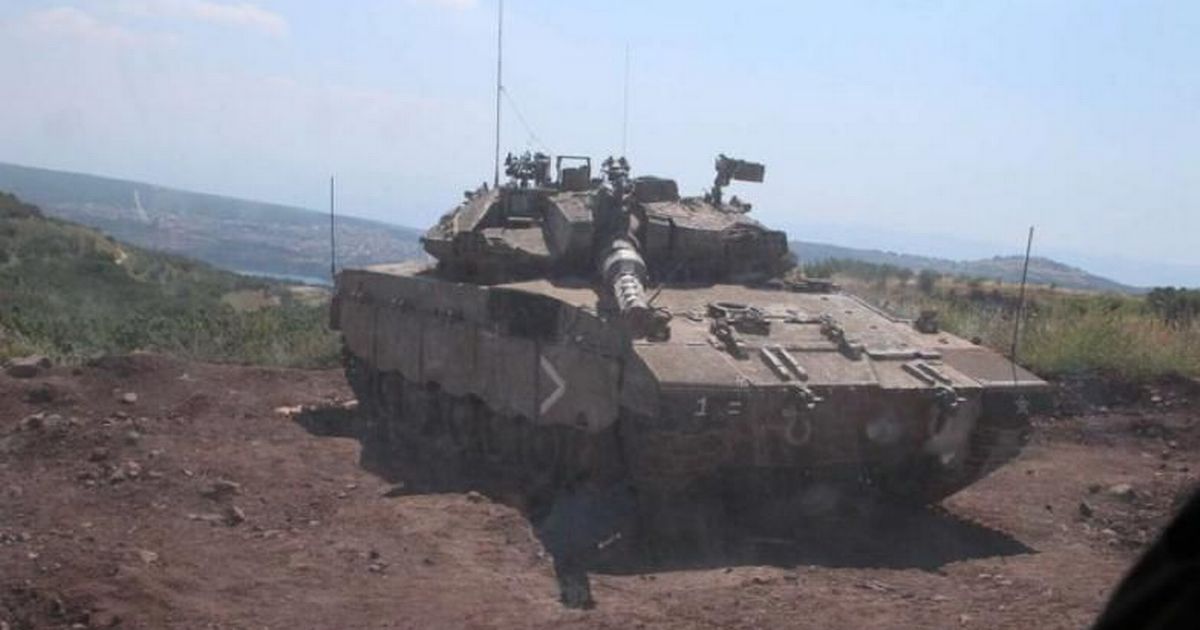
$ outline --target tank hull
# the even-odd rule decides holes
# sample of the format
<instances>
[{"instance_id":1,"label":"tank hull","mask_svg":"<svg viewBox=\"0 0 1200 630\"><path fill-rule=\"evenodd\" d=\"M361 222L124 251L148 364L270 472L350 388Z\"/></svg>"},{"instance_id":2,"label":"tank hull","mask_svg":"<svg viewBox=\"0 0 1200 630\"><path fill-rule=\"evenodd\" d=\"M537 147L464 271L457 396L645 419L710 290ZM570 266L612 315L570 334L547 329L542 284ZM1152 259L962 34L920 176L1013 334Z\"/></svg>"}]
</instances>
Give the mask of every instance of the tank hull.
<instances>
[{"instance_id":1,"label":"tank hull","mask_svg":"<svg viewBox=\"0 0 1200 630\"><path fill-rule=\"evenodd\" d=\"M525 497L549 497L581 484L625 484L642 497L686 494L706 487L764 483L801 486L808 480L829 479L872 486L914 502L934 502L975 481L1018 453L1028 428L1027 411L1046 391L1045 383L991 351L944 333L923 333L849 295L736 285L672 286L659 291L658 302L676 314L669 339L635 339L605 304L603 291L580 279L538 280L492 285L449 282L419 268L382 266L339 274L332 322L344 335L348 377L380 437L442 453L463 470L484 478L507 477Z\"/></svg>"}]
</instances>

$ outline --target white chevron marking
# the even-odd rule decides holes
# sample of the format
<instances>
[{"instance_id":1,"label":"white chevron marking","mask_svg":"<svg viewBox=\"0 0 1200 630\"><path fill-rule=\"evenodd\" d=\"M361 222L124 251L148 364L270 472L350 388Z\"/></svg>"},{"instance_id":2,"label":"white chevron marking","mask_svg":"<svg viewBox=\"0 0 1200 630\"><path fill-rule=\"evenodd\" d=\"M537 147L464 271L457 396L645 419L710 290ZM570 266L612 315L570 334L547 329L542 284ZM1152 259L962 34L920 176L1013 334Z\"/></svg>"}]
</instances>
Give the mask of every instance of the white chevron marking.
<instances>
[{"instance_id":1,"label":"white chevron marking","mask_svg":"<svg viewBox=\"0 0 1200 630\"><path fill-rule=\"evenodd\" d=\"M544 415L565 393L567 388L566 382L559 374L555 368L545 356L540 356L540 366L555 384L556 388L541 402L540 409L540 413Z\"/></svg>"}]
</instances>

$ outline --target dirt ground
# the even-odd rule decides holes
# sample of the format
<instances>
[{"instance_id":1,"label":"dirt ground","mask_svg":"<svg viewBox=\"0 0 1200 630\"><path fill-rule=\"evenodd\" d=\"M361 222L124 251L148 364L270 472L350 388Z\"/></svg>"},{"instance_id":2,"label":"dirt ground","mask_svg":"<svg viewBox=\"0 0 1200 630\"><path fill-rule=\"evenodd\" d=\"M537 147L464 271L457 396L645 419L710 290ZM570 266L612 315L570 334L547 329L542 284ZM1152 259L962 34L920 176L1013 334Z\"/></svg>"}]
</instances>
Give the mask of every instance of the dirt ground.
<instances>
[{"instance_id":1,"label":"dirt ground","mask_svg":"<svg viewBox=\"0 0 1200 630\"><path fill-rule=\"evenodd\" d=\"M1195 485L1200 464L1200 393L1184 387L1136 388L1111 408L1075 401L1073 415L1037 418L1035 437L1020 458L935 509L865 514L859 525L797 538L747 541L734 556L625 564L591 576L596 608L578 611L561 606L552 563L520 513L477 494L415 495L360 468L358 441L313 433L277 408L341 404L351 396L340 373L190 364L152 355L137 355L79 368L57 367L31 380L0 375L0 629L49 628L841 628L1080 628L1088 625L1119 578Z\"/></svg>"}]
</instances>

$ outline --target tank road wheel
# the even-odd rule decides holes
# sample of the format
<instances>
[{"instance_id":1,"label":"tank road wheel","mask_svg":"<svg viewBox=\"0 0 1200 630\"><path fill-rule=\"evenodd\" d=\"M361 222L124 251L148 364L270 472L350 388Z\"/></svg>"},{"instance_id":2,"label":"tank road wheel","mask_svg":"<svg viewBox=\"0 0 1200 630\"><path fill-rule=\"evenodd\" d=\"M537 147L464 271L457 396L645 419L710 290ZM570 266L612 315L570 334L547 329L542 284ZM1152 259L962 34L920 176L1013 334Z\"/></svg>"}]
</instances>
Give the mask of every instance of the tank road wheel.
<instances>
[{"instance_id":1,"label":"tank road wheel","mask_svg":"<svg viewBox=\"0 0 1200 630\"><path fill-rule=\"evenodd\" d=\"M486 422L480 424L483 452L489 465L508 473L521 471L521 449L523 428L529 423L522 417L509 417L496 414L488 414Z\"/></svg>"},{"instance_id":2,"label":"tank road wheel","mask_svg":"<svg viewBox=\"0 0 1200 630\"><path fill-rule=\"evenodd\" d=\"M404 411L406 382L401 375L395 372L387 372L379 375L376 387L378 397L380 412L374 422L378 424L374 429L379 440L392 444L398 444L406 440Z\"/></svg>"},{"instance_id":3,"label":"tank road wheel","mask_svg":"<svg viewBox=\"0 0 1200 630\"><path fill-rule=\"evenodd\" d=\"M348 348L343 345L342 354L344 372L351 389L359 403L362 410L369 413L371 408L370 368L365 362L350 352Z\"/></svg>"},{"instance_id":4,"label":"tank road wheel","mask_svg":"<svg viewBox=\"0 0 1200 630\"><path fill-rule=\"evenodd\" d=\"M419 417L418 431L419 439L424 443L430 442L432 438L438 434L440 428L443 424L443 410L447 408L449 403L449 397L445 395L436 383L428 383L420 388L423 392L422 400L424 404Z\"/></svg>"},{"instance_id":5,"label":"tank road wheel","mask_svg":"<svg viewBox=\"0 0 1200 630\"><path fill-rule=\"evenodd\" d=\"M453 398L446 416L446 430L450 446L460 457L464 457L468 451L471 443L470 439L477 416L483 412L481 403L473 397Z\"/></svg>"},{"instance_id":6,"label":"tank road wheel","mask_svg":"<svg viewBox=\"0 0 1200 630\"><path fill-rule=\"evenodd\" d=\"M563 469L570 464L563 458L564 444L568 437L562 427L541 427L525 422L521 428L518 459L528 486L536 492L552 491L564 483Z\"/></svg>"},{"instance_id":7,"label":"tank road wheel","mask_svg":"<svg viewBox=\"0 0 1200 630\"><path fill-rule=\"evenodd\" d=\"M951 468L944 466L935 456L922 456L884 468L868 470L869 481L889 498L905 504L923 506L935 503L951 495L982 476L983 472L978 458L970 456L961 468ZM972 436L972 450L980 448L977 437Z\"/></svg>"},{"instance_id":8,"label":"tank road wheel","mask_svg":"<svg viewBox=\"0 0 1200 630\"><path fill-rule=\"evenodd\" d=\"M641 536L635 543L638 552L659 561L668 561L674 557L696 555L711 558L722 558L729 554L729 517L723 500L717 495L695 490L669 491L662 489L643 489L637 493L637 529Z\"/></svg>"},{"instance_id":9,"label":"tank road wheel","mask_svg":"<svg viewBox=\"0 0 1200 630\"><path fill-rule=\"evenodd\" d=\"M874 468L868 472L870 481L887 499L909 505L922 506L935 502L942 498L942 494L937 492L939 474L937 463L930 458L920 458L885 468Z\"/></svg>"}]
</instances>

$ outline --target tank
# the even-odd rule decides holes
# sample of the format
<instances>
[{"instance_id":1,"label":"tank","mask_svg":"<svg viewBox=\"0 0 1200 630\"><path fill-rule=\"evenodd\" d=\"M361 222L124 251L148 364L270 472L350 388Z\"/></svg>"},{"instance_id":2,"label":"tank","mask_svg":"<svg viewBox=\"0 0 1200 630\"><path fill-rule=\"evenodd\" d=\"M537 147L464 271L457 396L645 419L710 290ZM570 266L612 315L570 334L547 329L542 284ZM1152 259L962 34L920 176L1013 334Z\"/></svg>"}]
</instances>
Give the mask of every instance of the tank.
<instances>
[{"instance_id":1,"label":"tank","mask_svg":"<svg viewBox=\"0 0 1200 630\"><path fill-rule=\"evenodd\" d=\"M479 483L509 480L534 518L552 524L557 507L586 495L614 497L631 505L640 525L653 524L666 503L714 506L736 514L820 486L840 487L840 497L875 491L906 502L933 503L972 483L1017 454L1027 435L1029 408L1045 393L1046 383L994 351L940 330L934 312L911 321L892 316L829 283L799 275L784 232L767 228L749 216L751 205L724 191L734 181L763 182L764 165L719 155L713 187L699 197L681 197L673 179L632 175L626 159L607 158L595 175L586 157L528 154L506 158L507 183L471 191L421 239L434 263L372 266L338 273L331 324L342 332L346 373L379 443L407 446Z\"/></svg>"}]
</instances>

